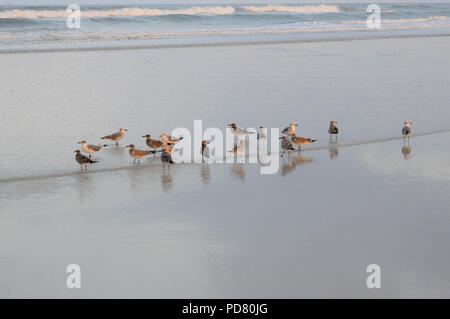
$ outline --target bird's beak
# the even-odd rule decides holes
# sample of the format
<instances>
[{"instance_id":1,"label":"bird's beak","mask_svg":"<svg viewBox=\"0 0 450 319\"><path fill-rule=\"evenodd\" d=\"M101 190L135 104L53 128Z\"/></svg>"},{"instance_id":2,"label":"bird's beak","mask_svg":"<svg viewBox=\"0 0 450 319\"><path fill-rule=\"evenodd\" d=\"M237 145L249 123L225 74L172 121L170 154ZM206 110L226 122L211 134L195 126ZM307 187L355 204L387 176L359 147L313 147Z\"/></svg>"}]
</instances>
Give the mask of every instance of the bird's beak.
<instances>
[{"instance_id":1,"label":"bird's beak","mask_svg":"<svg viewBox=\"0 0 450 319\"><path fill-rule=\"evenodd\" d=\"M129 131L126 129L124 129L124 131Z\"/></svg>"},{"instance_id":2,"label":"bird's beak","mask_svg":"<svg viewBox=\"0 0 450 319\"><path fill-rule=\"evenodd\" d=\"M80 141L81 142L76 142L79 144L83 143Z\"/></svg>"},{"instance_id":3,"label":"bird's beak","mask_svg":"<svg viewBox=\"0 0 450 319\"><path fill-rule=\"evenodd\" d=\"M78 151L73 151L75 153Z\"/></svg>"},{"instance_id":4,"label":"bird's beak","mask_svg":"<svg viewBox=\"0 0 450 319\"><path fill-rule=\"evenodd\" d=\"M143 138L147 136L142 136Z\"/></svg>"},{"instance_id":5,"label":"bird's beak","mask_svg":"<svg viewBox=\"0 0 450 319\"><path fill-rule=\"evenodd\" d=\"M295 124L295 126L298 126L298 124Z\"/></svg>"},{"instance_id":6,"label":"bird's beak","mask_svg":"<svg viewBox=\"0 0 450 319\"><path fill-rule=\"evenodd\" d=\"M131 147L131 145L127 145L129 146L125 146L127 147Z\"/></svg>"},{"instance_id":7,"label":"bird's beak","mask_svg":"<svg viewBox=\"0 0 450 319\"><path fill-rule=\"evenodd\" d=\"M280 140L284 138L285 137L281 137L279 138Z\"/></svg>"}]
</instances>

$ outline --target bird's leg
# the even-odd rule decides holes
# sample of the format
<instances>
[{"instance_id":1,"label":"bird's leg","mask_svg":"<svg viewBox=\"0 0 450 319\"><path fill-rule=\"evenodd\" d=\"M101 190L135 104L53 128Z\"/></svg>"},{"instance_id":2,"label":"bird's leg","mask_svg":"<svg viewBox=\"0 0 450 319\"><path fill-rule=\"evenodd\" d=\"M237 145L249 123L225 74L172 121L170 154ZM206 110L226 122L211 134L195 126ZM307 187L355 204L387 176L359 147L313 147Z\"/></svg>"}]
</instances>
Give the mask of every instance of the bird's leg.
<instances>
[{"instance_id":1,"label":"bird's leg","mask_svg":"<svg viewBox=\"0 0 450 319\"><path fill-rule=\"evenodd\" d=\"M83 170L83 166L81 164L80 166L80 170Z\"/></svg>"},{"instance_id":2,"label":"bird's leg","mask_svg":"<svg viewBox=\"0 0 450 319\"><path fill-rule=\"evenodd\" d=\"M89 154L89 159L91 159L91 154Z\"/></svg>"},{"instance_id":3,"label":"bird's leg","mask_svg":"<svg viewBox=\"0 0 450 319\"><path fill-rule=\"evenodd\" d=\"M285 152L286 151L283 151L280 157L284 157L283 156Z\"/></svg>"},{"instance_id":4,"label":"bird's leg","mask_svg":"<svg viewBox=\"0 0 450 319\"><path fill-rule=\"evenodd\" d=\"M116 141L116 147L120 146L119 145L118 141L117 143Z\"/></svg>"}]
</instances>

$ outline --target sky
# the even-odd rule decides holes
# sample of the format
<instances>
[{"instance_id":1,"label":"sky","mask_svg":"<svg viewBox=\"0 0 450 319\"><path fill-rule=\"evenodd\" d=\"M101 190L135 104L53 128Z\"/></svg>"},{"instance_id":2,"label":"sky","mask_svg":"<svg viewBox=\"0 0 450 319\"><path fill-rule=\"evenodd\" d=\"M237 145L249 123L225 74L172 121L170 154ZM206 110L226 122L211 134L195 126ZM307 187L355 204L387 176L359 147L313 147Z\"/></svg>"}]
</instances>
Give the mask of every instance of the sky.
<instances>
[{"instance_id":1,"label":"sky","mask_svg":"<svg viewBox=\"0 0 450 319\"><path fill-rule=\"evenodd\" d=\"M0 0L0 4L7 4L5 3L13 4L36 5L58 4L62 5L74 3L82 5L83 4L130 4L128 5L137 4L201 4L240 4L244 3L261 4L279 4L284 3L313 4L336 3L416 3L424 3L449 2L449 0L380 0L326 0L322 1L318 0Z\"/></svg>"}]
</instances>

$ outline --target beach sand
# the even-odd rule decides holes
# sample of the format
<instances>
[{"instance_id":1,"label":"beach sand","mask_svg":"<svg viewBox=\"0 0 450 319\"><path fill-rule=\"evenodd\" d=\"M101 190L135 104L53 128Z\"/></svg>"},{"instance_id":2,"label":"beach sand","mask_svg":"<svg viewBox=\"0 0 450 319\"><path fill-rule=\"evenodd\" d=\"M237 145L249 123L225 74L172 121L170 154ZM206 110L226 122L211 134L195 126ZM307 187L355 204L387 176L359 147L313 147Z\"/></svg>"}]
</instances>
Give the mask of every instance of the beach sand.
<instances>
[{"instance_id":1,"label":"beach sand","mask_svg":"<svg viewBox=\"0 0 450 319\"><path fill-rule=\"evenodd\" d=\"M447 37L437 37L278 44L108 51L0 54L0 67L2 147L0 169L0 298L58 297L245 298L356 297L450 297L449 215L450 157L448 124L450 99L449 83L450 43ZM299 135L319 139L314 145L308 145L302 153L284 157L277 175L260 175L258 164L179 164L164 172L158 157L146 159L143 165L132 165L127 149L110 147L93 156L100 161L82 173L72 157L81 139L100 144L100 137L126 127L129 131L120 146L132 143L145 149L145 141L141 136L148 133L156 137L177 127L192 128L194 119L203 119L203 126L224 128L232 121L244 127L285 127L292 121L300 122ZM82 289L66 288L66 266L79 263L82 270ZM382 289L366 288L366 266L373 263L381 265ZM399 133L404 120L412 120L414 135L407 150ZM337 145L328 143L328 121L337 120L342 132Z\"/></svg>"}]
</instances>

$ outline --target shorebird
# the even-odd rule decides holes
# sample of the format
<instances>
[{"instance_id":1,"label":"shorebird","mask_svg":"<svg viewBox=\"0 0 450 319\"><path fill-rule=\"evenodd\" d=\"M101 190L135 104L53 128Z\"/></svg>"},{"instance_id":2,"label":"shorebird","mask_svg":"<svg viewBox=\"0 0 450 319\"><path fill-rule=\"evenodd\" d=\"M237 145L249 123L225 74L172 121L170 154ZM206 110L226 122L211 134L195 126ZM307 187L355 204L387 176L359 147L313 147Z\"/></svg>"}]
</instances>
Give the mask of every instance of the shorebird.
<instances>
[{"instance_id":1,"label":"shorebird","mask_svg":"<svg viewBox=\"0 0 450 319\"><path fill-rule=\"evenodd\" d=\"M240 154L244 152L245 152L245 140L240 140L239 145L235 145L231 151L229 152L232 152L236 154Z\"/></svg>"},{"instance_id":2,"label":"shorebird","mask_svg":"<svg viewBox=\"0 0 450 319\"><path fill-rule=\"evenodd\" d=\"M162 139L162 143L165 144L172 144L172 145L177 143L184 138L182 136L180 137L168 136L164 133L160 136Z\"/></svg>"},{"instance_id":3,"label":"shorebird","mask_svg":"<svg viewBox=\"0 0 450 319\"><path fill-rule=\"evenodd\" d=\"M163 142L158 140L152 139L151 140L151 135L147 134L148 135L141 136L146 138L146 143L148 147L153 149L154 150L161 148L163 146Z\"/></svg>"},{"instance_id":4,"label":"shorebird","mask_svg":"<svg viewBox=\"0 0 450 319\"><path fill-rule=\"evenodd\" d=\"M173 146L166 144L164 144L164 148L162 153L161 156L161 162L163 163L163 167L165 167L166 164L169 164L169 168L171 165L176 163L172 160L171 153L172 155Z\"/></svg>"},{"instance_id":5,"label":"shorebird","mask_svg":"<svg viewBox=\"0 0 450 319\"><path fill-rule=\"evenodd\" d=\"M310 138L297 137L294 132L293 134L292 132L291 137L291 141L295 144L299 146L298 150L300 151L302 146L316 141L318 141Z\"/></svg>"},{"instance_id":6,"label":"shorebird","mask_svg":"<svg viewBox=\"0 0 450 319\"><path fill-rule=\"evenodd\" d=\"M81 144L83 152L89 154L89 158L91 158L91 154L99 151L103 148L107 146L107 144L101 145L96 145L86 144L88 143L84 140L77 143L80 144Z\"/></svg>"},{"instance_id":7,"label":"shorebird","mask_svg":"<svg viewBox=\"0 0 450 319\"><path fill-rule=\"evenodd\" d=\"M266 138L267 137L263 126L260 126L259 129L259 131L257 135L257 139L260 140L265 140Z\"/></svg>"},{"instance_id":8,"label":"shorebird","mask_svg":"<svg viewBox=\"0 0 450 319\"><path fill-rule=\"evenodd\" d=\"M293 147L292 143L288 138L287 136L283 136L278 139L282 140L281 145L281 146L283 150L281 157L283 157L284 153L287 151L295 151L294 147Z\"/></svg>"},{"instance_id":9,"label":"shorebird","mask_svg":"<svg viewBox=\"0 0 450 319\"><path fill-rule=\"evenodd\" d=\"M130 148L129 152L130 156L134 158L133 164L134 163L138 160L138 164L140 164L140 159L142 159L146 157L146 156L150 154L155 153L155 151L139 150L135 149L135 145L133 144L129 144L131 145L125 146Z\"/></svg>"},{"instance_id":10,"label":"shorebird","mask_svg":"<svg viewBox=\"0 0 450 319\"><path fill-rule=\"evenodd\" d=\"M77 161L80 165L82 171L83 167L84 165L86 170L87 170L87 165L98 162L99 161L92 160L86 156L82 155L80 150L75 150L74 153L76 153L75 157L76 163Z\"/></svg>"},{"instance_id":11,"label":"shorebird","mask_svg":"<svg viewBox=\"0 0 450 319\"><path fill-rule=\"evenodd\" d=\"M402 129L402 134L404 138L408 137L408 141L411 134L411 130L410 125L411 124L413 123L411 121L408 121L404 122L404 127Z\"/></svg>"},{"instance_id":12,"label":"shorebird","mask_svg":"<svg viewBox=\"0 0 450 319\"><path fill-rule=\"evenodd\" d=\"M119 132L113 133L113 134L102 137L101 139L105 139L110 140L116 142L116 146L119 146L118 141L122 140L125 135L125 132L129 130L122 128L120 128Z\"/></svg>"},{"instance_id":13,"label":"shorebird","mask_svg":"<svg viewBox=\"0 0 450 319\"><path fill-rule=\"evenodd\" d=\"M328 132L330 135L330 141L332 137L332 135L335 135L336 136L336 140L337 140L337 136L339 131L338 127L335 124L337 123L334 121L330 121L330 125L328 131Z\"/></svg>"},{"instance_id":14,"label":"shorebird","mask_svg":"<svg viewBox=\"0 0 450 319\"><path fill-rule=\"evenodd\" d=\"M289 135L291 135L295 133L296 132L296 128L295 127L299 125L295 123L290 123L290 126L285 128L284 130L283 128L282 134Z\"/></svg>"},{"instance_id":15,"label":"shorebird","mask_svg":"<svg viewBox=\"0 0 450 319\"><path fill-rule=\"evenodd\" d=\"M203 140L202 143L202 156L206 158L209 158L210 156L210 150L208 146L209 142L205 140Z\"/></svg>"},{"instance_id":16,"label":"shorebird","mask_svg":"<svg viewBox=\"0 0 450 319\"><path fill-rule=\"evenodd\" d=\"M229 124L228 127L231 127L231 130L234 135L239 137L242 136L249 134L253 134L255 132L249 132L249 131L239 127L237 127L235 123L231 123L233 124Z\"/></svg>"}]
</instances>

